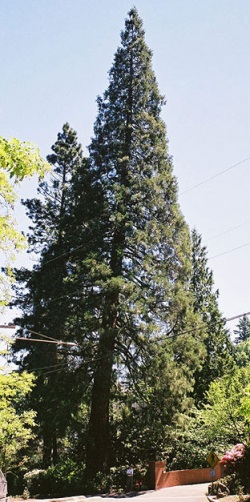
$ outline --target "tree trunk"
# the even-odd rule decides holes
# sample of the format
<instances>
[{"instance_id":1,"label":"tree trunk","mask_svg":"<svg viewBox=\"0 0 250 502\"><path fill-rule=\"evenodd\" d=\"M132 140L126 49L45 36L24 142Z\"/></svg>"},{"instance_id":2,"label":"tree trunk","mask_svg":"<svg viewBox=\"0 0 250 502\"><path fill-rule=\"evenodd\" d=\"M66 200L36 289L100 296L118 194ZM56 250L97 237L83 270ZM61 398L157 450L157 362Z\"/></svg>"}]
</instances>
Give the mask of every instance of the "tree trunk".
<instances>
[{"instance_id":1,"label":"tree trunk","mask_svg":"<svg viewBox=\"0 0 250 502\"><path fill-rule=\"evenodd\" d=\"M115 291L107 291L102 322L102 331L100 335L97 359L98 359L96 370L94 376L94 381L92 393L92 398L87 449L86 466L87 476L90 478L94 477L97 472L102 472L107 473L109 468L109 417L110 395L112 380L112 373L114 357L114 351L117 334L117 311L119 300L119 292ZM112 254L110 264L114 277L118 277L121 273L122 265L122 253L118 252L124 247L124 232L123 223L118 231L116 232L113 238Z\"/></svg>"},{"instance_id":2,"label":"tree trunk","mask_svg":"<svg viewBox=\"0 0 250 502\"><path fill-rule=\"evenodd\" d=\"M91 415L90 415L86 465L88 478L94 477L97 472L107 472L109 468L109 414L110 392L112 376L113 356L115 337L111 332L108 336L105 332L100 339L99 354L100 360L95 374L92 395Z\"/></svg>"},{"instance_id":3,"label":"tree trunk","mask_svg":"<svg viewBox=\"0 0 250 502\"><path fill-rule=\"evenodd\" d=\"M43 438L43 466L44 468L48 468L51 464L52 443L52 439L51 434L46 431L44 431Z\"/></svg>"}]
</instances>

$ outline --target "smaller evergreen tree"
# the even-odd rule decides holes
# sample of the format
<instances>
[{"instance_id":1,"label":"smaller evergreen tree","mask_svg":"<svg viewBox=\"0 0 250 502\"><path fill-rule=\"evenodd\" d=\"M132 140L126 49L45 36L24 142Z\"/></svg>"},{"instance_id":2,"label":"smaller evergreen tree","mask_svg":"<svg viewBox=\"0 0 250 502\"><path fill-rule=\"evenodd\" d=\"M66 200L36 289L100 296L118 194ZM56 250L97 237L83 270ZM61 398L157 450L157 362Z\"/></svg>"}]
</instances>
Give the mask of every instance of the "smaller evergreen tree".
<instances>
[{"instance_id":1,"label":"smaller evergreen tree","mask_svg":"<svg viewBox=\"0 0 250 502\"><path fill-rule=\"evenodd\" d=\"M248 315L245 315L241 318L240 318L239 322L235 330L234 331L234 335L235 333L236 337L234 341L235 344L238 344L249 339L250 337L250 321L247 316Z\"/></svg>"},{"instance_id":2,"label":"smaller evergreen tree","mask_svg":"<svg viewBox=\"0 0 250 502\"><path fill-rule=\"evenodd\" d=\"M39 198L30 199L24 202L27 209L27 213L33 224L28 235L29 251L40 255L32 270L22 269L16 272L16 297L15 304L21 311L21 317L15 320L20 327L19 332L25 340L17 340L13 346L14 362L19 365L21 371L33 371L37 377L35 386L30 397L33 407L36 412L39 429L39 436L43 442L43 464L46 468L53 461L54 465L58 460L58 440L62 438L78 405L80 388L78 374L79 361L72 357L72 352L65 345L42 343L28 343L30 338L43 338L47 340L75 342L78 332L75 325L75 316L72 310L72 297L77 304L77 298L82 295L82 290L72 290L72 278L76 251L79 247L79 241L73 229L79 227L75 212L78 201L78 194L75 187L80 176L84 176L85 160L75 131L66 123L52 148L53 153L46 157L53 167L48 181L44 180L38 187ZM83 251L84 244L80 243ZM83 211L82 220L85 216Z\"/></svg>"},{"instance_id":3,"label":"smaller evergreen tree","mask_svg":"<svg viewBox=\"0 0 250 502\"><path fill-rule=\"evenodd\" d=\"M250 338L248 338L248 339L239 343L235 346L234 358L237 366L240 367L246 367L250 365Z\"/></svg>"},{"instance_id":4,"label":"smaller evergreen tree","mask_svg":"<svg viewBox=\"0 0 250 502\"><path fill-rule=\"evenodd\" d=\"M207 336L205 340L206 356L203 362L202 369L197 371L195 377L194 396L197 405L203 400L211 382L225 374L231 366L232 362L232 345L230 339L229 333L225 326L225 321L219 309L218 302L219 292L214 289L214 284L213 273L207 265L207 253L206 249L202 244L201 237L194 228L192 232L192 273L191 286L194 296L194 311L199 312L205 325Z\"/></svg>"}]
</instances>

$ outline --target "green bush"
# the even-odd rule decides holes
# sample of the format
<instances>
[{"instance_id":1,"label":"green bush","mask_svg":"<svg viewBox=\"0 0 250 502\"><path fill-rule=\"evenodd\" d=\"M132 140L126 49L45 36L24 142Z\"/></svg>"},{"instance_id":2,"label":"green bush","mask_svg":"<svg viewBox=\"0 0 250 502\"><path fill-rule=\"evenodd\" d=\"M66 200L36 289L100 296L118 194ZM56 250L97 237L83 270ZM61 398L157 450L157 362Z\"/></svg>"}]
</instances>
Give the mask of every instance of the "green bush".
<instances>
[{"instance_id":1,"label":"green bush","mask_svg":"<svg viewBox=\"0 0 250 502\"><path fill-rule=\"evenodd\" d=\"M59 497L73 495L77 495L83 492L83 480L84 466L70 460L68 460L63 463L60 463L55 466L50 467L46 470L37 470L26 473L24 477L29 491L32 496L48 496Z\"/></svg>"},{"instance_id":2,"label":"green bush","mask_svg":"<svg viewBox=\"0 0 250 502\"><path fill-rule=\"evenodd\" d=\"M233 494L241 495L243 492L243 487L241 483L241 481L237 473L233 473L233 474L228 475L210 484L208 490L210 495L214 495L218 497Z\"/></svg>"},{"instance_id":3,"label":"green bush","mask_svg":"<svg viewBox=\"0 0 250 502\"><path fill-rule=\"evenodd\" d=\"M84 493L88 494L101 493L123 492L126 487L126 472L127 466L121 466L117 467L111 467L109 474L97 473L94 479L90 481L86 481L84 485ZM141 465L137 465L134 470L134 475L133 480L134 490L137 491L142 490L147 488L145 480L146 476L147 468Z\"/></svg>"},{"instance_id":4,"label":"green bush","mask_svg":"<svg viewBox=\"0 0 250 502\"><path fill-rule=\"evenodd\" d=\"M208 449L207 444L205 447L194 442L190 441L185 441L185 439L179 441L173 442L166 452L166 467L167 471L175 470L192 469L207 467L207 461Z\"/></svg>"},{"instance_id":5,"label":"green bush","mask_svg":"<svg viewBox=\"0 0 250 502\"><path fill-rule=\"evenodd\" d=\"M84 465L71 460L68 460L64 462L48 468L47 470L34 470L25 474L24 479L25 485L31 496L50 497L60 497L84 494L108 493L115 492L123 492L126 486L126 466L115 467L111 468L109 474L97 473L94 479L90 480L86 478ZM145 481L146 468L137 465L134 472L134 490L146 489Z\"/></svg>"}]
</instances>

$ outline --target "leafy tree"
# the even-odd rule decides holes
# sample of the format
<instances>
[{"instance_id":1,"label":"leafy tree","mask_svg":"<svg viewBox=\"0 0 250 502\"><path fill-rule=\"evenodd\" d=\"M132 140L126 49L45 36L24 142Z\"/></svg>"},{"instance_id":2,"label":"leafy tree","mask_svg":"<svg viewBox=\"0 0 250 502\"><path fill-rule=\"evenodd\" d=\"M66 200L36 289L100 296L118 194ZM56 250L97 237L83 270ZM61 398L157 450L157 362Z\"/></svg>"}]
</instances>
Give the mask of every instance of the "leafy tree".
<instances>
[{"instance_id":1,"label":"leafy tree","mask_svg":"<svg viewBox=\"0 0 250 502\"><path fill-rule=\"evenodd\" d=\"M45 171L48 170L49 166L43 159L40 154L38 149L31 144L14 138L8 140L0 136L0 162L1 170L9 174L12 179L22 181L25 177L30 176L36 173L40 175L44 175ZM3 188L5 188L7 193L12 190L7 186L9 181L5 178L7 182L3 183Z\"/></svg>"},{"instance_id":2,"label":"leafy tree","mask_svg":"<svg viewBox=\"0 0 250 502\"><path fill-rule=\"evenodd\" d=\"M247 316L248 315L244 315L242 318L241 317L237 326L237 329L234 330L234 334L237 335L234 340L235 344L238 344L249 339L250 337L250 321Z\"/></svg>"},{"instance_id":3,"label":"leafy tree","mask_svg":"<svg viewBox=\"0 0 250 502\"><path fill-rule=\"evenodd\" d=\"M208 437L219 438L223 440L225 445L238 443L241 442L245 443L249 437L250 430L249 425L248 407L247 405L248 401L250 366L243 368L234 368L231 374L218 379L211 383L210 387L207 393L207 402L200 411L200 418L207 431Z\"/></svg>"},{"instance_id":4,"label":"leafy tree","mask_svg":"<svg viewBox=\"0 0 250 502\"><path fill-rule=\"evenodd\" d=\"M250 420L250 383L249 386L248 384L244 390L244 393L241 399L241 414L245 417L249 424Z\"/></svg>"},{"instance_id":5,"label":"leafy tree","mask_svg":"<svg viewBox=\"0 0 250 502\"><path fill-rule=\"evenodd\" d=\"M11 213L16 197L13 184L23 180L26 177L32 176L34 174L43 175L48 168L48 164L41 157L38 150L34 148L31 144L22 142L15 138L8 140L0 136L0 252L4 254L6 258L6 266L9 265L9 261L14 257L14 251L24 248L25 240L22 234L17 230ZM5 275L1 273L0 278L1 297L0 306L4 306L8 303L9 297L8 282Z\"/></svg>"},{"instance_id":6,"label":"leafy tree","mask_svg":"<svg viewBox=\"0 0 250 502\"><path fill-rule=\"evenodd\" d=\"M1 469L5 472L12 467L16 465L19 451L25 448L30 440L34 437L33 428L35 424L35 411L25 409L25 400L34 385L34 376L25 372L21 375L16 372L6 374L0 374L0 457Z\"/></svg>"},{"instance_id":7,"label":"leafy tree","mask_svg":"<svg viewBox=\"0 0 250 502\"><path fill-rule=\"evenodd\" d=\"M229 371L232 366L233 361L232 356L232 345L230 339L229 332L225 326L225 321L219 309L218 302L219 294L218 290L214 290L214 285L213 272L209 268L207 264L207 250L202 244L201 236L194 229L192 232L192 272L191 285L194 295L194 311L199 312L206 327L206 337L205 341L206 355L201 368L196 372L195 379L194 396L197 404L201 403L211 383L217 378Z\"/></svg>"},{"instance_id":8,"label":"leafy tree","mask_svg":"<svg viewBox=\"0 0 250 502\"><path fill-rule=\"evenodd\" d=\"M125 23L125 29L121 35L121 45L116 52L113 65L109 73L109 86L103 97L98 97L98 113L94 128L94 136L89 149L90 154L89 161L92 184L101 196L101 206L100 245L94 257L102 275L95 285L96 303L95 307L97 359L94 371L87 455L87 472L91 477L98 471L106 471L110 463L110 409L113 385L120 380L126 390L132 385L135 399L143 393L149 407L157 402L151 420L151 426L163 410L163 402L168 410L161 419L166 425L173 420L180 404L191 390L193 373L202 359L202 326L198 316L192 313L192 296L187 289L190 275L190 246L188 229L180 212L177 200L177 184L173 174L172 162L168 153L164 124L159 114L164 101L158 90L155 77L151 67L151 52L146 46L142 24L136 10L132 8ZM175 383L181 378L181 385Z\"/></svg>"}]
</instances>

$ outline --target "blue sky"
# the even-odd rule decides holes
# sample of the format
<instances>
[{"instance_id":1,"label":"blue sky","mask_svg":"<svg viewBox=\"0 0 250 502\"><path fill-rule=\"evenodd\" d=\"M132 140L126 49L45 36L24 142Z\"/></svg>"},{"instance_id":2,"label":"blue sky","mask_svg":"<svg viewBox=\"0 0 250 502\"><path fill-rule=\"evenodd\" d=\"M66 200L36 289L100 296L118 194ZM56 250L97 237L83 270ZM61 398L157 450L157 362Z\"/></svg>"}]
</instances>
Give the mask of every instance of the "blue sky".
<instances>
[{"instance_id":1,"label":"blue sky","mask_svg":"<svg viewBox=\"0 0 250 502\"><path fill-rule=\"evenodd\" d=\"M160 90L168 99L161 115L166 123L170 152L173 157L174 172L178 179L180 195L179 200L182 211L191 228L195 226L202 235L208 250L209 264L214 273L215 285L220 291L220 307L226 318L250 310L249 286L250 280L250 199L249 194L250 178L250 156L250 107L249 92L250 70L250 0L139 0L132 2L124 0L0 0L0 47L1 69L0 100L0 134L6 137L14 136L35 143L45 157L66 120L77 130L79 139L84 147L89 145L96 113L96 97L107 88L108 75L124 24L124 20L132 5L136 6L143 21L147 42L153 53L153 65ZM25 185L20 193L24 197L35 197L36 185L34 181ZM185 191L240 162L238 166L192 190ZM24 216L19 207L17 215L20 225L26 227Z\"/></svg>"}]
</instances>

